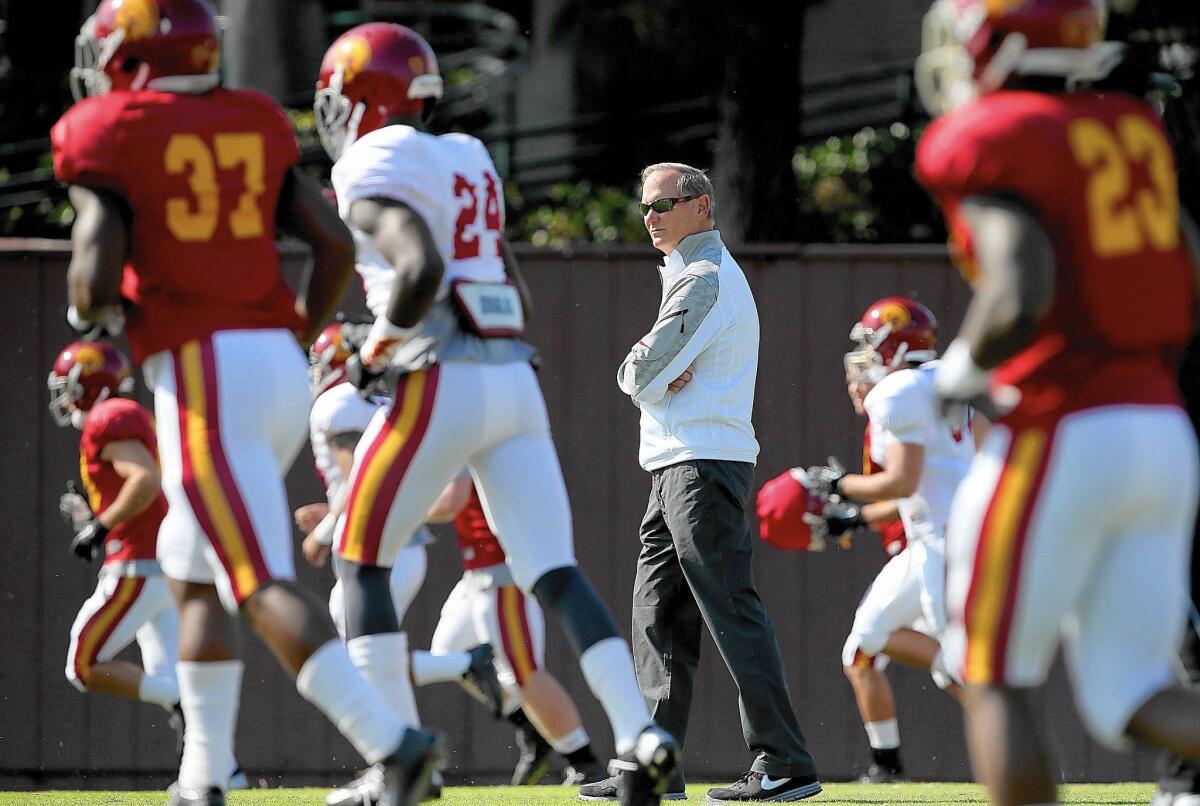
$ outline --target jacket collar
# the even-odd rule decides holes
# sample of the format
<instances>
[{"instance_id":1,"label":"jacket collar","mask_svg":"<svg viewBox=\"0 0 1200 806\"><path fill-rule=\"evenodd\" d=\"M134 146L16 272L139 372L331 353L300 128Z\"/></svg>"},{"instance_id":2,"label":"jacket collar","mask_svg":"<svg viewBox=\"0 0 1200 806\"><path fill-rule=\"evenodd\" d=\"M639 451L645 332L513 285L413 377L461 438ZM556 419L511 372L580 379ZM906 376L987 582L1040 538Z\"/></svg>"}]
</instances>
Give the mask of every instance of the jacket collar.
<instances>
[{"instance_id":1,"label":"jacket collar","mask_svg":"<svg viewBox=\"0 0 1200 806\"><path fill-rule=\"evenodd\" d=\"M691 234L682 239L674 252L666 258L660 272L664 286L668 285L676 277L693 261L698 253L705 247L714 244L722 246L719 230L713 229Z\"/></svg>"}]
</instances>

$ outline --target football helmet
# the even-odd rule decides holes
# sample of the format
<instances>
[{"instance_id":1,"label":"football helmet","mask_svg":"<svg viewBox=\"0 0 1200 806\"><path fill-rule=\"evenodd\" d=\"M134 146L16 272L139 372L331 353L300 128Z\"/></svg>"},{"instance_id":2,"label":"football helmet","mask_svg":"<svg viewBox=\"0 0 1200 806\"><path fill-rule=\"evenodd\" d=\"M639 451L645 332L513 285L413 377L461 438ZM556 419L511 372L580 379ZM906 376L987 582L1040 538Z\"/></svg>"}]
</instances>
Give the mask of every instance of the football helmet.
<instances>
[{"instance_id":1,"label":"football helmet","mask_svg":"<svg viewBox=\"0 0 1200 806\"><path fill-rule=\"evenodd\" d=\"M1125 47L1119 43L1102 41L1106 23L1104 0L936 0L924 18L922 51L915 64L914 78L920 98L931 115L939 115L978 96L1000 89L1012 75L1032 75L1065 79L1069 88L1081 82L1102 79L1121 61Z\"/></svg>"},{"instance_id":2,"label":"football helmet","mask_svg":"<svg viewBox=\"0 0 1200 806\"><path fill-rule=\"evenodd\" d=\"M178 92L205 93L219 84L220 37L216 15L206 0L101 0L96 10L85 22L75 42L75 66L70 73L70 86L76 100L117 90L150 88Z\"/></svg>"},{"instance_id":3,"label":"football helmet","mask_svg":"<svg viewBox=\"0 0 1200 806\"><path fill-rule=\"evenodd\" d=\"M76 341L66 346L59 353L47 380L50 396L49 409L58 426L72 425L81 426L83 415L99 402L112 396L132 394L134 382L129 361L121 351L108 343Z\"/></svg>"},{"instance_id":4,"label":"football helmet","mask_svg":"<svg viewBox=\"0 0 1200 806\"><path fill-rule=\"evenodd\" d=\"M324 328L313 343L309 350L310 376L314 399L328 389L347 380L346 362L362 346L370 325L356 321L345 321L341 320Z\"/></svg>"},{"instance_id":5,"label":"football helmet","mask_svg":"<svg viewBox=\"0 0 1200 806\"><path fill-rule=\"evenodd\" d=\"M878 300L870 306L850 331L849 338L858 343L858 348L846 354L844 359L847 378L862 377L869 383L876 383L891 370L907 363L922 363L935 358L938 329L936 318L927 307L913 299L900 296L891 296Z\"/></svg>"},{"instance_id":6,"label":"football helmet","mask_svg":"<svg viewBox=\"0 0 1200 806\"><path fill-rule=\"evenodd\" d=\"M443 92L443 81L440 75L435 54L427 41L413 30L394 23L374 22L357 26L344 33L329 47L321 63L314 101L317 129L326 151L334 161L359 137L384 125L390 117L427 112Z\"/></svg>"}]
</instances>

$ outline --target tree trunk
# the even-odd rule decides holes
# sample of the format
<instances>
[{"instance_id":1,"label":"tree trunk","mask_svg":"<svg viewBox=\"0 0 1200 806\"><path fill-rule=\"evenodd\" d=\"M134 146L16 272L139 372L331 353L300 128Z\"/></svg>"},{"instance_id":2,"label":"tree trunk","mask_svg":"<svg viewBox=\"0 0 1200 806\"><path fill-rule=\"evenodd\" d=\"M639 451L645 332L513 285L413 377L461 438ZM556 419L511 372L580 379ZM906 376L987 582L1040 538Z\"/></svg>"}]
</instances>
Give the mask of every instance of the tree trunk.
<instances>
[{"instance_id":1,"label":"tree trunk","mask_svg":"<svg viewBox=\"0 0 1200 806\"><path fill-rule=\"evenodd\" d=\"M738 15L730 14L729 37L724 46L724 87L719 106L720 117L714 171L717 225L726 240L735 243L797 240L799 229L798 190L791 165L800 123L800 44L802 40L803 2L772 4L771 11L739 9Z\"/></svg>"}]
</instances>

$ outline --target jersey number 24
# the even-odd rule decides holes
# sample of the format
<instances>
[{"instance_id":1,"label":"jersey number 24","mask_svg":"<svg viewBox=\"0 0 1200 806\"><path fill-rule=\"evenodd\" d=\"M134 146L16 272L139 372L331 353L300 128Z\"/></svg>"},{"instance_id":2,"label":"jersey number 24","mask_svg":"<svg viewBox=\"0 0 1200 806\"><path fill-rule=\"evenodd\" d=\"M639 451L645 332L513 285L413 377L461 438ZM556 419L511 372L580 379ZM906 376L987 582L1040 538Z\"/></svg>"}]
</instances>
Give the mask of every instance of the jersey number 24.
<instances>
[{"instance_id":1,"label":"jersey number 24","mask_svg":"<svg viewBox=\"0 0 1200 806\"><path fill-rule=\"evenodd\" d=\"M483 235L491 236L494 251L491 255L500 256L502 218L498 179L489 172L483 172L483 202L481 206L478 194L479 186L461 174L455 174L453 192L459 203L459 211L455 224L453 247L453 256L455 260L476 258L481 256L481 240Z\"/></svg>"}]
</instances>

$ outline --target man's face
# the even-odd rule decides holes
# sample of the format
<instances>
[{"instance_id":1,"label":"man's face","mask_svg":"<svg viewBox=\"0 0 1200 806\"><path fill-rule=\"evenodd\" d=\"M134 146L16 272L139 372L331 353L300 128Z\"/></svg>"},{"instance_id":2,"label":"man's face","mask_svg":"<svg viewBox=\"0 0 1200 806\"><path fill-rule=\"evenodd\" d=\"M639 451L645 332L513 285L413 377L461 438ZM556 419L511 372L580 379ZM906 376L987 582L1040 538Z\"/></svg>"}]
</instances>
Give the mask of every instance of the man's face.
<instances>
[{"instance_id":1,"label":"man's face","mask_svg":"<svg viewBox=\"0 0 1200 806\"><path fill-rule=\"evenodd\" d=\"M710 202L708 196L701 196L693 200L677 202L672 210L662 213L651 210L644 216L644 223L650 235L653 246L667 255L673 254L681 240L689 235L709 229L708 215ZM651 174L645 181L642 188L641 202L645 205L664 198L676 198L681 195L678 191L679 173L674 170L662 170Z\"/></svg>"}]
</instances>

